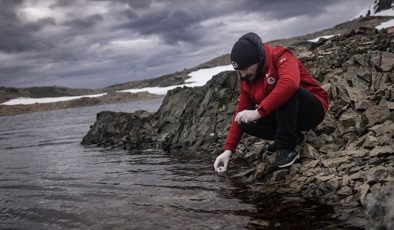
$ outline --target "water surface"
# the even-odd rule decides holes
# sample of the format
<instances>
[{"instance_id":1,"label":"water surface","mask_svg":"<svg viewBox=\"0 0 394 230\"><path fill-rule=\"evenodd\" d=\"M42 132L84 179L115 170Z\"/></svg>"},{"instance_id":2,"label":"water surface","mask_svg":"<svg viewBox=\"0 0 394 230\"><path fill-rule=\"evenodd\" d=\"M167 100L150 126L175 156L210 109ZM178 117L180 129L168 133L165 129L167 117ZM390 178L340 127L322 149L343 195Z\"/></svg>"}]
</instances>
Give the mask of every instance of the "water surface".
<instances>
[{"instance_id":1,"label":"water surface","mask_svg":"<svg viewBox=\"0 0 394 230\"><path fill-rule=\"evenodd\" d=\"M140 109L156 111L163 99L159 98L154 100L32 113L13 116L0 117L0 227L19 229L158 229L250 229L258 228L276 229L316 229L337 226L346 227L330 217L333 209L315 202L289 196L280 196L266 197L260 194L252 193L245 185L226 176L217 176L212 169L213 156L205 155L166 153L160 150L150 150L131 152L107 150L100 148L85 148L79 144L81 140L95 120L97 112L104 110L130 112Z\"/></svg>"}]
</instances>

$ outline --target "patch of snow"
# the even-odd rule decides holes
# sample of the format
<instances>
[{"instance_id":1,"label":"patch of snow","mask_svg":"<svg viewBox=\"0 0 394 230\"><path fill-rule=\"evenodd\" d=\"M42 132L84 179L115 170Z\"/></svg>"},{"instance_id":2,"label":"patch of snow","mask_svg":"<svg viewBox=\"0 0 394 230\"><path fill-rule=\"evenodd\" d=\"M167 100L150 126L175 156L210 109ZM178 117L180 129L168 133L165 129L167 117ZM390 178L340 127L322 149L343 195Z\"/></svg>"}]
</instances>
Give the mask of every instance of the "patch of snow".
<instances>
[{"instance_id":1,"label":"patch of snow","mask_svg":"<svg viewBox=\"0 0 394 230\"><path fill-rule=\"evenodd\" d=\"M394 8L392 3L391 8L391 9L382 10L382 11L376 13L375 10L375 3L372 3L372 4L353 17L353 19L357 19L358 18L367 16L369 10L369 16L394 16Z\"/></svg>"},{"instance_id":2,"label":"patch of snow","mask_svg":"<svg viewBox=\"0 0 394 230\"><path fill-rule=\"evenodd\" d=\"M182 86L193 87L202 86L206 84L213 76L221 72L230 70L234 70L232 65L228 65L224 66L219 66L211 68L204 69L200 69L196 71L189 73L190 78L184 83L186 84L164 87L148 87L137 89L130 89L118 91L116 92L128 92L132 93L143 92L148 92L153 94L164 95L168 92L167 91L171 90L177 87L184 87Z\"/></svg>"},{"instance_id":3,"label":"patch of snow","mask_svg":"<svg viewBox=\"0 0 394 230\"><path fill-rule=\"evenodd\" d=\"M168 91L173 89L177 87L181 87L185 85L176 85L176 86L158 87L148 87L136 89L130 89L118 91L116 92L127 92L131 93L148 92L154 94L161 95L165 95L167 92Z\"/></svg>"},{"instance_id":4,"label":"patch of snow","mask_svg":"<svg viewBox=\"0 0 394 230\"><path fill-rule=\"evenodd\" d=\"M159 95L165 95L168 91L173 89L177 87L181 87L185 86L190 87L202 86L206 84L213 76L221 72L229 70L233 70L232 65L227 65L225 66L219 66L211 68L204 69L200 69L189 74L191 78L187 80L185 84L179 85L174 85L166 87L149 87L137 89L132 89L117 91L118 92L131 92L129 93L147 92ZM75 96L59 97L37 98L23 98L23 97L10 100L1 104L2 105L26 105L40 103L51 103L56 102L73 100L85 97L93 98L96 97L100 97L106 95L107 93L92 95Z\"/></svg>"},{"instance_id":5,"label":"patch of snow","mask_svg":"<svg viewBox=\"0 0 394 230\"><path fill-rule=\"evenodd\" d=\"M380 29L392 27L394 26L394 19L392 19L390 20L382 23L378 26L375 27L380 30Z\"/></svg>"},{"instance_id":6,"label":"patch of snow","mask_svg":"<svg viewBox=\"0 0 394 230\"><path fill-rule=\"evenodd\" d=\"M376 16L394 16L394 9L392 8L393 9L389 9L381 11L373 15Z\"/></svg>"},{"instance_id":7,"label":"patch of snow","mask_svg":"<svg viewBox=\"0 0 394 230\"><path fill-rule=\"evenodd\" d=\"M108 93L104 93L100 94L90 95L74 96L58 97L38 98L26 98L22 97L10 100L1 104L2 105L25 105L34 104L39 103L37 104L46 103L51 103L56 102L73 100L85 97L93 98L96 97L100 97L105 95Z\"/></svg>"},{"instance_id":8,"label":"patch of snow","mask_svg":"<svg viewBox=\"0 0 394 230\"><path fill-rule=\"evenodd\" d=\"M333 35L329 35L321 36L313 39L307 40L310 42L318 42L320 38L323 38L328 39L339 35L341 34L337 34Z\"/></svg>"}]
</instances>

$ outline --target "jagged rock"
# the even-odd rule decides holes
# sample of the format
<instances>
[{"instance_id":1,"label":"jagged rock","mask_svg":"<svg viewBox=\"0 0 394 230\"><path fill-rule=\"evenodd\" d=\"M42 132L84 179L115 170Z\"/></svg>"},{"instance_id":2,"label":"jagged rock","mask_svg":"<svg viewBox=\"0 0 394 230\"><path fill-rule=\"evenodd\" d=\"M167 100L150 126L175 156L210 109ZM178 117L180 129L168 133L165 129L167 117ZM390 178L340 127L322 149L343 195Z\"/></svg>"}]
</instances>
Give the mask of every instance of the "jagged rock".
<instances>
[{"instance_id":1,"label":"jagged rock","mask_svg":"<svg viewBox=\"0 0 394 230\"><path fill-rule=\"evenodd\" d=\"M329 175L317 175L315 178L317 183L319 184L323 182L325 182L335 177L335 175L333 174Z\"/></svg>"},{"instance_id":2,"label":"jagged rock","mask_svg":"<svg viewBox=\"0 0 394 230\"><path fill-rule=\"evenodd\" d=\"M365 198L370 188L370 185L367 183L364 184L356 188L357 191L356 198L359 199L362 204L365 202Z\"/></svg>"},{"instance_id":3,"label":"jagged rock","mask_svg":"<svg viewBox=\"0 0 394 230\"><path fill-rule=\"evenodd\" d=\"M375 146L370 152L370 156L373 157L379 157L387 155L393 155L394 153L394 144L390 146Z\"/></svg>"},{"instance_id":4,"label":"jagged rock","mask_svg":"<svg viewBox=\"0 0 394 230\"><path fill-rule=\"evenodd\" d=\"M377 145L379 144L379 143L378 139L374 136L372 135L368 135L365 140L364 144L363 145L364 148L368 148L372 149L373 148Z\"/></svg>"},{"instance_id":5,"label":"jagged rock","mask_svg":"<svg viewBox=\"0 0 394 230\"><path fill-rule=\"evenodd\" d=\"M388 120L383 123L383 124L376 125L368 129L374 132L376 137L382 136L384 134L389 134L393 135L394 131L394 122L390 120Z\"/></svg>"},{"instance_id":6,"label":"jagged rock","mask_svg":"<svg viewBox=\"0 0 394 230\"><path fill-rule=\"evenodd\" d=\"M352 194L353 194L353 190L348 186L343 186L340 188L341 189L337 191L337 194L343 196L348 196Z\"/></svg>"},{"instance_id":7,"label":"jagged rock","mask_svg":"<svg viewBox=\"0 0 394 230\"><path fill-rule=\"evenodd\" d=\"M363 111L368 109L368 108L373 106L376 105L372 102L368 100L364 100L360 101L357 101L355 104L355 109L359 111L359 110L363 110Z\"/></svg>"},{"instance_id":8,"label":"jagged rock","mask_svg":"<svg viewBox=\"0 0 394 230\"><path fill-rule=\"evenodd\" d=\"M381 57L381 63L380 67L382 70L383 71L387 72L392 70L394 66L394 53L388 52L382 52Z\"/></svg>"},{"instance_id":9,"label":"jagged rock","mask_svg":"<svg viewBox=\"0 0 394 230\"><path fill-rule=\"evenodd\" d=\"M285 179L285 175L289 174L288 173L288 169L281 169L283 170L278 170L274 172L273 173L270 180L273 182L280 180L281 180Z\"/></svg>"},{"instance_id":10,"label":"jagged rock","mask_svg":"<svg viewBox=\"0 0 394 230\"><path fill-rule=\"evenodd\" d=\"M330 159L322 160L322 164L326 167L329 168L338 167L340 164L345 163L349 160L349 157L347 156L343 156L343 157L332 159Z\"/></svg>"},{"instance_id":11,"label":"jagged rock","mask_svg":"<svg viewBox=\"0 0 394 230\"><path fill-rule=\"evenodd\" d=\"M371 169L366 172L367 176L367 181L369 184L373 184L379 182L384 178L387 177L387 171L386 167L382 166L378 166L376 167Z\"/></svg>"},{"instance_id":12,"label":"jagged rock","mask_svg":"<svg viewBox=\"0 0 394 230\"><path fill-rule=\"evenodd\" d=\"M363 114L362 119L367 125L367 127L371 127L379 123L383 123L386 119L387 120L390 115L390 111L387 106L375 106L368 108Z\"/></svg>"},{"instance_id":13,"label":"jagged rock","mask_svg":"<svg viewBox=\"0 0 394 230\"><path fill-rule=\"evenodd\" d=\"M336 152L339 148L339 146L335 143L330 143L332 144L328 144L323 146L319 149L319 152L326 154L333 153L331 152Z\"/></svg>"},{"instance_id":14,"label":"jagged rock","mask_svg":"<svg viewBox=\"0 0 394 230\"><path fill-rule=\"evenodd\" d=\"M340 120L343 126L346 128L352 127L356 125L356 117L351 115L342 115L340 118Z\"/></svg>"},{"instance_id":15,"label":"jagged rock","mask_svg":"<svg viewBox=\"0 0 394 230\"><path fill-rule=\"evenodd\" d=\"M311 159L317 159L319 155L318 151L311 145L310 144L306 144L301 152L302 157L308 158Z\"/></svg>"},{"instance_id":16,"label":"jagged rock","mask_svg":"<svg viewBox=\"0 0 394 230\"><path fill-rule=\"evenodd\" d=\"M340 181L339 183L338 178L334 178L330 179L327 183L327 184L331 191L336 191L340 186Z\"/></svg>"}]
</instances>

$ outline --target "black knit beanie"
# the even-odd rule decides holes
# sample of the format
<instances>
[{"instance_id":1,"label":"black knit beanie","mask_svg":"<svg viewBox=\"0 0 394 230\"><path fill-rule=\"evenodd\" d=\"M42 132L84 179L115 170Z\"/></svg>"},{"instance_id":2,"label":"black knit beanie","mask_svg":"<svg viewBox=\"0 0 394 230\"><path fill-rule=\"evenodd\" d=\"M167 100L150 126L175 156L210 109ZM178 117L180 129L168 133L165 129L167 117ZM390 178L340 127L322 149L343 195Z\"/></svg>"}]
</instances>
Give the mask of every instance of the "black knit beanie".
<instances>
[{"instance_id":1,"label":"black knit beanie","mask_svg":"<svg viewBox=\"0 0 394 230\"><path fill-rule=\"evenodd\" d=\"M239 70L259 62L258 50L252 42L246 39L241 38L241 39L236 42L233 47L231 53L231 62L235 70Z\"/></svg>"}]
</instances>

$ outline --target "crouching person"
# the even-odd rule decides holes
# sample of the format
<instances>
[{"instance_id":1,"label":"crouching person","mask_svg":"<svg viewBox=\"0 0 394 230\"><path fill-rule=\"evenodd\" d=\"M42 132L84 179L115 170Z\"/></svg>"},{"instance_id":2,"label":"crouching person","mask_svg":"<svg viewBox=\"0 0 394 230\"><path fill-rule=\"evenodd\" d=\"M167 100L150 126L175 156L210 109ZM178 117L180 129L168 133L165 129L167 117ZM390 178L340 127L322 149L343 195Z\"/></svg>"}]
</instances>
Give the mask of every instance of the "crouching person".
<instances>
[{"instance_id":1,"label":"crouching person","mask_svg":"<svg viewBox=\"0 0 394 230\"><path fill-rule=\"evenodd\" d=\"M277 169L291 166L299 157L295 147L305 138L301 132L312 129L322 122L329 105L327 93L311 75L303 64L293 55L289 49L280 46L274 47L263 43L260 37L254 33L246 33L234 45L231 52L231 59L234 69L240 72L240 94L235 117L232 121L224 147L224 152L217 157L214 163L215 172L221 164L226 172L231 155L235 150L241 138L244 133L267 140L275 140L267 149L276 152L276 158L272 166Z\"/></svg>"}]
</instances>

